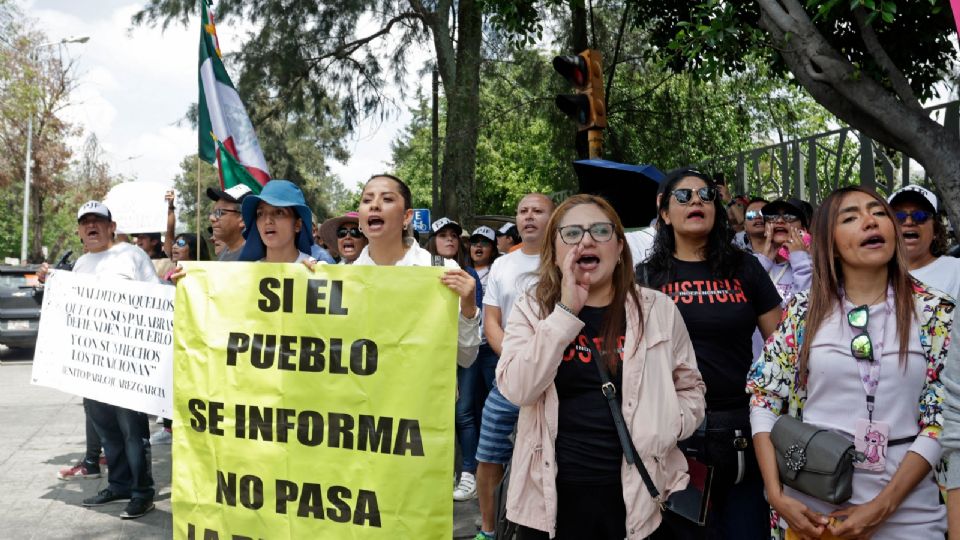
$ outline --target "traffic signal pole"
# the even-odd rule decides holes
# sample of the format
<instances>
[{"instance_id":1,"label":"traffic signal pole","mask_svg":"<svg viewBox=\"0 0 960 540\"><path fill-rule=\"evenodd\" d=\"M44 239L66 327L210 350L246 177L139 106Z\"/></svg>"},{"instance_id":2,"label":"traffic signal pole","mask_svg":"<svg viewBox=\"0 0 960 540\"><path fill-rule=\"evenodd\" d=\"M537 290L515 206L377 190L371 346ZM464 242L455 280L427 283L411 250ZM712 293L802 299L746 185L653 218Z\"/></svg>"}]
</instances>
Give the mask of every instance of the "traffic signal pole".
<instances>
[{"instance_id":1,"label":"traffic signal pole","mask_svg":"<svg viewBox=\"0 0 960 540\"><path fill-rule=\"evenodd\" d=\"M553 60L553 68L573 86L575 94L557 94L555 102L558 108L577 123L578 132L587 132L588 154L590 159L602 158L603 135L602 131L607 125L601 52L594 49L588 49L576 55L556 56Z\"/></svg>"}]
</instances>

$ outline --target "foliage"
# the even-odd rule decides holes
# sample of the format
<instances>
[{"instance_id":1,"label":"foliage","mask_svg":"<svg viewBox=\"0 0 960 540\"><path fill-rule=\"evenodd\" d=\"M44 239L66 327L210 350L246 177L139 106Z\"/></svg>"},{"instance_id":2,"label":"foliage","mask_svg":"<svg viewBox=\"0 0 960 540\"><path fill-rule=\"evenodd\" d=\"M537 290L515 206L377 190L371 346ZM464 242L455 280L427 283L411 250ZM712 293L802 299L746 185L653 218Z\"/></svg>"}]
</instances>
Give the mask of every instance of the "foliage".
<instances>
[{"instance_id":1,"label":"foliage","mask_svg":"<svg viewBox=\"0 0 960 540\"><path fill-rule=\"evenodd\" d=\"M184 157L180 164L180 171L174 179L173 186L177 193L178 199L176 204L178 219L182 228L185 232L197 233L197 211L198 175L199 173L200 198L201 202L199 220L201 232L205 233L209 223L208 215L214 204L206 195L206 188L219 185L219 177L216 167L198 158L197 154L193 154Z\"/></svg>"}]
</instances>

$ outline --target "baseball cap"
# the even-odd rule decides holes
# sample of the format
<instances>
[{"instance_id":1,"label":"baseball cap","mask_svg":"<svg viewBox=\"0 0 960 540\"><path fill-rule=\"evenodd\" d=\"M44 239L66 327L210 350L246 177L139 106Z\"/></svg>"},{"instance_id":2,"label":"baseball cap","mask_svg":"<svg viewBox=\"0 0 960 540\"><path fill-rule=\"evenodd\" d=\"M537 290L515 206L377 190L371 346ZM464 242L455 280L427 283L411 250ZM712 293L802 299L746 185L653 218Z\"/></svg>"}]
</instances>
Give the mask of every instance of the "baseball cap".
<instances>
[{"instance_id":1,"label":"baseball cap","mask_svg":"<svg viewBox=\"0 0 960 540\"><path fill-rule=\"evenodd\" d=\"M474 230L471 234L471 238L478 236L482 237L492 242L496 242L496 235L495 231L491 228L486 226L480 226Z\"/></svg>"},{"instance_id":2,"label":"baseball cap","mask_svg":"<svg viewBox=\"0 0 960 540\"><path fill-rule=\"evenodd\" d=\"M934 193L927 189L917 185L908 185L901 188L890 195L887 200L891 205L899 198L906 196L920 197L927 203L929 204L935 214L939 211L938 204L938 199Z\"/></svg>"},{"instance_id":3,"label":"baseball cap","mask_svg":"<svg viewBox=\"0 0 960 540\"><path fill-rule=\"evenodd\" d=\"M92 214L107 218L107 219L112 221L112 215L108 207L99 201L91 200L82 205L78 211L77 216L78 221L85 215Z\"/></svg>"},{"instance_id":4,"label":"baseball cap","mask_svg":"<svg viewBox=\"0 0 960 540\"><path fill-rule=\"evenodd\" d=\"M803 227L809 226L807 213L803 210L803 201L792 197L787 199L777 199L765 205L761 208L761 212L764 216L776 214L779 211L797 216L801 221Z\"/></svg>"},{"instance_id":5,"label":"baseball cap","mask_svg":"<svg viewBox=\"0 0 960 540\"><path fill-rule=\"evenodd\" d=\"M443 228L449 227L453 227L456 231L456 233L459 237L463 230L461 226L456 222L445 217L437 220L432 223L431 228L431 235L435 235L440 232Z\"/></svg>"},{"instance_id":6,"label":"baseball cap","mask_svg":"<svg viewBox=\"0 0 960 540\"><path fill-rule=\"evenodd\" d=\"M506 223L498 229L495 236L500 236L504 235L511 234L511 229L515 229L516 225L512 223Z\"/></svg>"},{"instance_id":7,"label":"baseball cap","mask_svg":"<svg viewBox=\"0 0 960 540\"><path fill-rule=\"evenodd\" d=\"M222 199L234 203L241 203L246 196L252 193L251 188L243 184L239 184L228 189L224 190L217 189L212 187L207 189L207 197L214 201L217 201Z\"/></svg>"}]
</instances>

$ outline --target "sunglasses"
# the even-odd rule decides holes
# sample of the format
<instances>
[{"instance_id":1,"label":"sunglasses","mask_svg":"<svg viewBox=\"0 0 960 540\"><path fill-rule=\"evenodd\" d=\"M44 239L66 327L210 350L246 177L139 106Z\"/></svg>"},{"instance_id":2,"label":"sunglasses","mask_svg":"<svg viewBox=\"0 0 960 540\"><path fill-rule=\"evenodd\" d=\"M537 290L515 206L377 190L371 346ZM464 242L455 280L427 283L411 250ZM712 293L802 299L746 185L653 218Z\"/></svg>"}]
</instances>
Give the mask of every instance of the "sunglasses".
<instances>
[{"instance_id":1,"label":"sunglasses","mask_svg":"<svg viewBox=\"0 0 960 540\"><path fill-rule=\"evenodd\" d=\"M187 246L188 244L186 240L182 238L180 238L175 241L175 245L182 248Z\"/></svg>"},{"instance_id":2,"label":"sunglasses","mask_svg":"<svg viewBox=\"0 0 960 540\"><path fill-rule=\"evenodd\" d=\"M356 239L364 238L363 234L359 228L347 228L345 227L337 229L336 234L337 238L340 239L346 238L348 235Z\"/></svg>"},{"instance_id":3,"label":"sunglasses","mask_svg":"<svg viewBox=\"0 0 960 540\"><path fill-rule=\"evenodd\" d=\"M716 188L710 187L704 187L696 190L688 188L674 189L671 193L679 204L685 205L691 203L693 193L695 190L702 202L713 202L718 194Z\"/></svg>"},{"instance_id":4,"label":"sunglasses","mask_svg":"<svg viewBox=\"0 0 960 540\"><path fill-rule=\"evenodd\" d=\"M758 219L763 219L763 216L761 212L757 210L751 210L746 212L745 213L745 219L750 221Z\"/></svg>"},{"instance_id":5,"label":"sunglasses","mask_svg":"<svg viewBox=\"0 0 960 540\"><path fill-rule=\"evenodd\" d=\"M236 213L238 214L242 212L236 210L221 208L217 208L210 212L209 217L219 220L227 213Z\"/></svg>"},{"instance_id":6,"label":"sunglasses","mask_svg":"<svg viewBox=\"0 0 960 540\"><path fill-rule=\"evenodd\" d=\"M609 241L614 236L614 228L613 223L607 222L600 222L592 224L585 228L579 225L570 225L558 228L561 240L566 244L573 245L580 243L585 233L589 233L592 239L596 242L601 243Z\"/></svg>"},{"instance_id":7,"label":"sunglasses","mask_svg":"<svg viewBox=\"0 0 960 540\"><path fill-rule=\"evenodd\" d=\"M492 247L493 243L487 239L483 239L478 238L470 240L470 245L473 246L479 246L477 245L488 247Z\"/></svg>"},{"instance_id":8,"label":"sunglasses","mask_svg":"<svg viewBox=\"0 0 960 540\"><path fill-rule=\"evenodd\" d=\"M920 210L916 210L911 212L907 212L899 211L894 214L896 218L901 224L905 223L907 218L910 217L914 223L919 225L924 223L933 216L930 212Z\"/></svg>"},{"instance_id":9,"label":"sunglasses","mask_svg":"<svg viewBox=\"0 0 960 540\"><path fill-rule=\"evenodd\" d=\"M867 305L862 305L851 310L847 315L848 324L853 328L861 332L853 338L850 345L852 355L858 360L874 361L872 341L867 331L867 326L869 319L869 310Z\"/></svg>"},{"instance_id":10,"label":"sunglasses","mask_svg":"<svg viewBox=\"0 0 960 540\"><path fill-rule=\"evenodd\" d=\"M799 220L799 217L795 215L787 213L781 213L779 214L764 214L763 217L765 221L791 223Z\"/></svg>"}]
</instances>

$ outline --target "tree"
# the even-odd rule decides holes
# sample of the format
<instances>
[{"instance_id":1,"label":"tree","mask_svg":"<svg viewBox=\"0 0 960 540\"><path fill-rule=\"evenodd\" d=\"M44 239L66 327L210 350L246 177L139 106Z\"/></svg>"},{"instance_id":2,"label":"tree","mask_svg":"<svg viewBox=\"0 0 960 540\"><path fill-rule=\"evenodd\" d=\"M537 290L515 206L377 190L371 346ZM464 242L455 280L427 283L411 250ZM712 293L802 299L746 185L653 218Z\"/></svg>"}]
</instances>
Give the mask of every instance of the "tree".
<instances>
[{"instance_id":1,"label":"tree","mask_svg":"<svg viewBox=\"0 0 960 540\"><path fill-rule=\"evenodd\" d=\"M484 14L489 14L509 32L513 20L528 21L537 4L531 0L518 2L467 0L347 0L333 3L314 1L292 3L279 0L224 0L218 4L220 20L244 19L260 25L237 58L243 67L240 94L245 96L244 81L250 81L275 97L270 115L303 114L315 124L339 123L350 129L361 115L390 114L390 103L384 89L388 79L401 85L409 70L407 59L411 44L429 40L433 45L434 58L448 102L443 165L441 182L444 212L458 220L473 214L479 111L479 75L484 34ZM153 0L133 18L135 24L178 21L186 23L197 8L193 0ZM369 27L369 20L375 21L375 30L359 35L357 29ZM525 31L538 29L535 23L521 27ZM377 46L388 48L380 58ZM258 118L253 116L253 123L259 127Z\"/></svg>"},{"instance_id":2,"label":"tree","mask_svg":"<svg viewBox=\"0 0 960 540\"><path fill-rule=\"evenodd\" d=\"M63 59L58 49L47 47L49 41L43 34L30 29L30 24L15 7L4 4L7 16L0 25L5 55L0 55L0 149L0 188L13 196L17 191L22 202L26 160L27 133L31 131L31 190L29 260L38 262L42 257L45 221L60 209L56 198L66 190L65 174L72 153L65 143L67 138L80 132L60 118L59 113L69 104L69 95L75 85L72 62ZM5 217L10 220L22 219L22 205L15 207L13 197L5 197L9 211ZM11 246L4 245L7 254L17 253ZM21 230L21 226L8 223L12 229Z\"/></svg>"},{"instance_id":3,"label":"tree","mask_svg":"<svg viewBox=\"0 0 960 540\"><path fill-rule=\"evenodd\" d=\"M713 0L692 4L678 0L630 0L636 10L638 23L650 24L656 29L654 41L674 52L674 68L692 68L702 73L728 73L742 71L745 59L752 55L776 60L820 104L849 125L882 144L901 151L918 161L933 178L955 230L960 232L960 135L932 120L922 111L921 102L937 95L937 83L943 81L947 70L959 57L951 40L955 31L946 0L901 1L883 0L809 0L759 0L746 6Z\"/></svg>"},{"instance_id":4,"label":"tree","mask_svg":"<svg viewBox=\"0 0 960 540\"><path fill-rule=\"evenodd\" d=\"M206 188L220 185L218 172L216 167L198 158L198 154L192 154L184 157L180 164L180 171L174 179L173 184L178 196L177 206L178 212L178 219L184 226L186 231L196 233L198 220L197 211L198 175L199 173L200 199L201 204L199 220L201 233L205 232L209 224L208 215L213 207L213 202L206 195Z\"/></svg>"}]
</instances>

